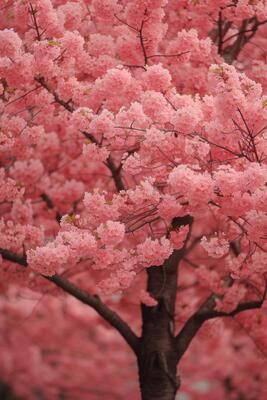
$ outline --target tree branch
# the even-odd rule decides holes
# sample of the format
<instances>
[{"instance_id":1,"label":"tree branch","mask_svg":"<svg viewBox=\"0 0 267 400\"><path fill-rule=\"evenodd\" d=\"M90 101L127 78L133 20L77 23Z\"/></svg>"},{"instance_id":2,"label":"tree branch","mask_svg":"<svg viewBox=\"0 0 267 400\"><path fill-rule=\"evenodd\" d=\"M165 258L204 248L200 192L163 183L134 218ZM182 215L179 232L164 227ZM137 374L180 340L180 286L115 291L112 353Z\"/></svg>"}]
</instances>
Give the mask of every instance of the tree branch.
<instances>
[{"instance_id":1,"label":"tree branch","mask_svg":"<svg viewBox=\"0 0 267 400\"><path fill-rule=\"evenodd\" d=\"M45 81L44 77L41 76L33 78L38 82L38 83L50 93L53 95L55 102L59 104L65 108L68 111L72 113L74 110L73 106L71 106L69 101L67 102L63 101L54 90L51 89Z\"/></svg>"},{"instance_id":2,"label":"tree branch","mask_svg":"<svg viewBox=\"0 0 267 400\"><path fill-rule=\"evenodd\" d=\"M30 3L29 8L29 13L30 13L33 25L33 27L30 26L30 28L34 29L36 32L36 39L39 41L43 40L42 39L42 35L43 35L45 31L44 29L41 33L40 30L40 28L38 24L36 15L38 11L36 10L38 9L34 9L32 3Z\"/></svg>"},{"instance_id":3,"label":"tree branch","mask_svg":"<svg viewBox=\"0 0 267 400\"><path fill-rule=\"evenodd\" d=\"M117 190L118 192L125 189L124 184L123 184L120 172L121 170L121 166L117 167L116 166L114 163L114 162L110 155L109 156L105 164L107 166L111 173Z\"/></svg>"},{"instance_id":4,"label":"tree branch","mask_svg":"<svg viewBox=\"0 0 267 400\"><path fill-rule=\"evenodd\" d=\"M105 320L118 331L135 353L137 353L138 343L138 338L125 321L116 313L107 307L101 300L98 296L90 294L82 290L76 286L66 279L58 275L54 275L53 277L44 277L52 282L57 286L64 290L67 293L71 295L85 304L91 307Z\"/></svg>"},{"instance_id":5,"label":"tree branch","mask_svg":"<svg viewBox=\"0 0 267 400\"><path fill-rule=\"evenodd\" d=\"M12 388L9 384L5 382L0 379L0 396L1 400L22 400L24 399L20 397L16 395L16 394Z\"/></svg>"},{"instance_id":6,"label":"tree branch","mask_svg":"<svg viewBox=\"0 0 267 400\"><path fill-rule=\"evenodd\" d=\"M124 184L123 184L120 172L121 170L121 165L117 168L111 156L110 154L107 159L104 163L106 166L110 171L115 184L116 188L118 192L125 189ZM98 146L100 146L100 145L99 141L95 138L93 134L90 133L85 131L81 131L82 133L86 138L90 140Z\"/></svg>"},{"instance_id":7,"label":"tree branch","mask_svg":"<svg viewBox=\"0 0 267 400\"><path fill-rule=\"evenodd\" d=\"M116 187L117 191L123 190L125 189L122 180L120 172L120 166L118 167L117 168L111 156L110 154L106 162L104 163L110 171ZM74 112L74 108L71 104L70 106L70 101L66 102L61 99L56 92L49 87L44 78L45 77L35 77L35 81L37 81L44 88L50 93L52 94L55 100L55 102L59 104L72 114ZM98 140L92 134L85 131L81 131L83 135L97 145L100 146L100 144Z\"/></svg>"},{"instance_id":8,"label":"tree branch","mask_svg":"<svg viewBox=\"0 0 267 400\"><path fill-rule=\"evenodd\" d=\"M221 56L223 41L223 26L222 13L220 10L219 14L218 25L218 54L220 54Z\"/></svg>"},{"instance_id":9,"label":"tree branch","mask_svg":"<svg viewBox=\"0 0 267 400\"><path fill-rule=\"evenodd\" d=\"M26 257L22 255L18 255L8 250L0 248L0 253L3 259L9 261L16 263L22 266L27 267L28 264L27 263Z\"/></svg>"},{"instance_id":10,"label":"tree branch","mask_svg":"<svg viewBox=\"0 0 267 400\"><path fill-rule=\"evenodd\" d=\"M240 313L244 311L261 308L262 305L265 300L266 296L267 288L267 284L263 294L262 299L257 301L253 301L244 303L240 303L235 309L230 312L226 312L220 311L215 310L216 302L216 295L214 294L210 295L202 305L187 321L180 332L178 334L175 339L178 350L178 359L179 361L188 348L191 342L204 322L210 319L220 317L233 317Z\"/></svg>"},{"instance_id":11,"label":"tree branch","mask_svg":"<svg viewBox=\"0 0 267 400\"><path fill-rule=\"evenodd\" d=\"M220 22L218 27L218 35L221 36L221 40L219 40L218 53L224 57L225 61L231 64L237 59L240 53L243 48L253 37L257 32L259 27L267 22L267 20L258 21L256 17L251 18L243 20L238 32L230 36L224 40L225 32L223 35L220 31ZM224 44L236 36L236 40L232 44L226 47L223 47ZM251 23L253 25L248 28ZM220 21L220 16L218 20Z\"/></svg>"},{"instance_id":12,"label":"tree branch","mask_svg":"<svg viewBox=\"0 0 267 400\"><path fill-rule=\"evenodd\" d=\"M42 199L46 204L48 209L54 209L55 207L52 201L49 196L45 193L42 193L40 196ZM61 219L62 217L60 213L58 212L56 212L56 219L59 224L60 224Z\"/></svg>"},{"instance_id":13,"label":"tree branch","mask_svg":"<svg viewBox=\"0 0 267 400\"><path fill-rule=\"evenodd\" d=\"M226 313L228 312L217 311L215 310L204 313L203 318L204 316L205 320L211 319L219 317L233 317L240 313L241 312L249 310L256 309L261 307L264 301L264 299L261 300L248 302L246 303L240 303L233 311Z\"/></svg>"},{"instance_id":14,"label":"tree branch","mask_svg":"<svg viewBox=\"0 0 267 400\"><path fill-rule=\"evenodd\" d=\"M40 275L46 279L53 283L64 291L92 308L106 321L119 332L134 352L136 355L138 349L139 339L135 333L131 329L127 323L115 312L111 310L108 306L104 304L98 296L90 294L77 287L72 283L58 274L51 276ZM0 253L5 260L13 262L18 264L24 267L28 266L27 262L26 257L22 255L18 255L5 249L0 249Z\"/></svg>"}]
</instances>

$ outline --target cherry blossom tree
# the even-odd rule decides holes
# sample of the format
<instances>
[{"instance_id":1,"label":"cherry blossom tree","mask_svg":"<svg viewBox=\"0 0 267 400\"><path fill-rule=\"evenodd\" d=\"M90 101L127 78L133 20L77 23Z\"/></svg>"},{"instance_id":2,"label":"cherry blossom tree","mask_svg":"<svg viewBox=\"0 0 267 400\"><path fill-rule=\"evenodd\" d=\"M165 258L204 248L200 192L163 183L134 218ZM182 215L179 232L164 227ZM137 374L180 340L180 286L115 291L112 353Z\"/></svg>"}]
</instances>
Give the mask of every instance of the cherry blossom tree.
<instances>
[{"instance_id":1,"label":"cherry blossom tree","mask_svg":"<svg viewBox=\"0 0 267 400\"><path fill-rule=\"evenodd\" d=\"M267 240L267 4L265 0L1 0L0 5L0 166L1 339L0 393L9 398L45 399L119 399L125 398L149 400L206 399L267 400L266 334Z\"/></svg>"}]
</instances>

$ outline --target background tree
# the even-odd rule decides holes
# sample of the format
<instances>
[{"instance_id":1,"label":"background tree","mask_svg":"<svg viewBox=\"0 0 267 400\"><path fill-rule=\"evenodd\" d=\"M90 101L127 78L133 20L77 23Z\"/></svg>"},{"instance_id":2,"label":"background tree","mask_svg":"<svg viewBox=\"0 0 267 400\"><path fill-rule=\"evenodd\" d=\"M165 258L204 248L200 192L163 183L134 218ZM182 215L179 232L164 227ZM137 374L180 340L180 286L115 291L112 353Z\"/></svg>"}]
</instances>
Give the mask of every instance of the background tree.
<instances>
[{"instance_id":1,"label":"background tree","mask_svg":"<svg viewBox=\"0 0 267 400\"><path fill-rule=\"evenodd\" d=\"M267 167L267 123L266 70L267 4L261 0L218 1L116 0L3 0L0 9L0 61L1 97L0 183L1 321L1 389L11 398L15 396L10 387L20 396L29 399L140 399L174 400L177 392L181 399L267 399L266 334ZM140 393L137 388L137 365L139 374Z\"/></svg>"}]
</instances>

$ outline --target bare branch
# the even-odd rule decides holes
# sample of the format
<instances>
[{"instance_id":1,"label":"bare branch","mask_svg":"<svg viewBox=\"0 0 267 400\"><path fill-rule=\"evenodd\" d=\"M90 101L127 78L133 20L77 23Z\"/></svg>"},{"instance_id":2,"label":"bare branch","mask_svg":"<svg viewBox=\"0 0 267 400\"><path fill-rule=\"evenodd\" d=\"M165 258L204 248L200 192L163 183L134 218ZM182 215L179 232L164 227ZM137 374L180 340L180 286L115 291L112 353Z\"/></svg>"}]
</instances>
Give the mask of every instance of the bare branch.
<instances>
[{"instance_id":1,"label":"bare branch","mask_svg":"<svg viewBox=\"0 0 267 400\"><path fill-rule=\"evenodd\" d=\"M253 37L257 32L259 27L267 22L267 20L260 21L255 17L252 18L243 20L243 21L237 33L230 36L223 41L224 34L221 38L220 54L224 57L225 61L231 64L237 59L240 53L243 48ZM223 48L224 44L234 38L237 39L232 44L228 46ZM217 29L220 30L220 24ZM247 26L250 25L250 27Z\"/></svg>"},{"instance_id":2,"label":"bare branch","mask_svg":"<svg viewBox=\"0 0 267 400\"><path fill-rule=\"evenodd\" d=\"M146 21L147 20L142 20L142 21L138 36L140 40L140 43L143 54L144 60L144 65L147 65L148 63L148 58L145 46L145 40L143 35L143 31L144 25ZM147 9L145 12L145 15L147 15Z\"/></svg>"},{"instance_id":3,"label":"bare branch","mask_svg":"<svg viewBox=\"0 0 267 400\"><path fill-rule=\"evenodd\" d=\"M178 359L179 361L188 348L191 342L204 322L210 319L221 317L233 317L242 312L245 311L262 308L261 307L266 297L267 285L262 296L260 300L241 303L233 310L231 312L227 312L219 311L215 310L217 296L214 294L210 295L202 305L187 321L182 329L175 338L178 349Z\"/></svg>"},{"instance_id":4,"label":"bare branch","mask_svg":"<svg viewBox=\"0 0 267 400\"><path fill-rule=\"evenodd\" d=\"M122 180L120 172L121 172L121 166L120 164L117 168L111 156L110 155L104 163L110 171L116 187L117 191L124 190L125 188L123 183ZM83 135L97 145L100 146L100 144L98 140L94 137L94 135L88 132L84 131L82 131Z\"/></svg>"},{"instance_id":5,"label":"bare branch","mask_svg":"<svg viewBox=\"0 0 267 400\"><path fill-rule=\"evenodd\" d=\"M40 86L42 85L38 86L32 89L20 96L12 100L5 105L6 106L8 106L13 103L24 98L29 94L37 90L43 86Z\"/></svg>"},{"instance_id":6,"label":"bare branch","mask_svg":"<svg viewBox=\"0 0 267 400\"><path fill-rule=\"evenodd\" d=\"M121 166L116 167L113 160L110 155L105 163L105 164L109 169L112 175L117 191L124 190L125 188L123 183L122 180L120 172L121 170Z\"/></svg>"},{"instance_id":7,"label":"bare branch","mask_svg":"<svg viewBox=\"0 0 267 400\"><path fill-rule=\"evenodd\" d=\"M219 14L218 25L218 54L222 55L221 54L222 52L223 38L223 26L222 13L220 10Z\"/></svg>"},{"instance_id":8,"label":"bare branch","mask_svg":"<svg viewBox=\"0 0 267 400\"><path fill-rule=\"evenodd\" d=\"M138 29L132 26L125 21L118 17L117 14L114 14L115 17L118 21L127 26L133 30L137 32L138 32Z\"/></svg>"},{"instance_id":9,"label":"bare branch","mask_svg":"<svg viewBox=\"0 0 267 400\"><path fill-rule=\"evenodd\" d=\"M149 56L147 56L147 60L148 59L159 57L167 58L174 57L179 57L185 54L186 54L190 53L190 49L189 51L184 51L180 53L174 54L156 54Z\"/></svg>"},{"instance_id":10,"label":"bare branch","mask_svg":"<svg viewBox=\"0 0 267 400\"><path fill-rule=\"evenodd\" d=\"M40 32L40 28L38 24L36 15L38 11L36 10L38 9L34 9L32 3L30 3L29 7L29 11L31 16L32 22L34 26L31 28L34 29L36 32L36 37L38 41L40 41L42 40L42 36L44 32Z\"/></svg>"},{"instance_id":11,"label":"bare branch","mask_svg":"<svg viewBox=\"0 0 267 400\"><path fill-rule=\"evenodd\" d=\"M48 209L54 209L55 207L54 203L52 201L48 195L46 193L42 193L40 196L42 199L46 204ZM56 219L59 224L60 222L62 217L60 213L58 212L56 212Z\"/></svg>"},{"instance_id":12,"label":"bare branch","mask_svg":"<svg viewBox=\"0 0 267 400\"><path fill-rule=\"evenodd\" d=\"M256 31L255 26L258 28L261 25L265 24L267 21L267 20L263 20L265 21L257 22L252 28L246 29L242 31L238 31L238 33L233 34L223 41L223 44L229 41L233 38L236 37L241 34L248 33L254 33L255 35ZM250 34L249 39L253 36L251 35Z\"/></svg>"},{"instance_id":13,"label":"bare branch","mask_svg":"<svg viewBox=\"0 0 267 400\"><path fill-rule=\"evenodd\" d=\"M104 304L98 296L92 295L77 287L72 283L66 279L59 275L47 276L41 275L46 279L53 283L64 291L92 308L106 321L118 331L128 344L136 355L137 353L139 340L137 336L131 329L127 323L115 312L111 310L108 306ZM0 249L0 253L5 260L13 262L20 265L24 267L28 267L27 261L25 255L18 255L5 249Z\"/></svg>"},{"instance_id":14,"label":"bare branch","mask_svg":"<svg viewBox=\"0 0 267 400\"><path fill-rule=\"evenodd\" d=\"M55 91L51 89L45 81L44 77L41 76L33 78L38 82L38 83L50 93L52 94L54 98L56 103L60 104L62 106L68 111L72 113L74 110L73 106L70 105L70 101L66 102L61 99Z\"/></svg>"},{"instance_id":15,"label":"bare branch","mask_svg":"<svg viewBox=\"0 0 267 400\"><path fill-rule=\"evenodd\" d=\"M26 257L23 255L18 255L5 249L0 248L0 253L3 259L16 263L22 266L27 267L28 263L27 265Z\"/></svg>"},{"instance_id":16,"label":"bare branch","mask_svg":"<svg viewBox=\"0 0 267 400\"><path fill-rule=\"evenodd\" d=\"M135 353L137 353L138 343L138 338L125 321L116 313L107 307L101 300L98 296L90 294L82 290L74 285L66 279L58 275L54 275L53 277L44 277L52 282L57 286L61 288L65 292L71 295L85 304L91 307L105 320L118 331Z\"/></svg>"}]
</instances>

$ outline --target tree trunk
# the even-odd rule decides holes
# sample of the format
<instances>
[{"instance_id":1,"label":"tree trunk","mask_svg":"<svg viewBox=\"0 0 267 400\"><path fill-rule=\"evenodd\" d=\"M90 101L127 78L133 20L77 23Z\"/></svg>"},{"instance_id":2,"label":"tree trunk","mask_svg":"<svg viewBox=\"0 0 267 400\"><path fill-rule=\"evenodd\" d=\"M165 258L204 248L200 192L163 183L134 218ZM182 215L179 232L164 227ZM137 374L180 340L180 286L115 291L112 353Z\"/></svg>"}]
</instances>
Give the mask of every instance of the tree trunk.
<instances>
[{"instance_id":1,"label":"tree trunk","mask_svg":"<svg viewBox=\"0 0 267 400\"><path fill-rule=\"evenodd\" d=\"M186 245L190 236L193 219L189 214L185 216L175 218L172 222L172 228L175 229L183 225L189 225L189 232L183 247L179 250L175 250L169 258L164 262L163 266L155 267L151 267L147 269L148 278L147 285L147 290L153 298L157 300L157 305L152 307L141 304L142 322L142 333L139 344L138 352L138 361L140 385L142 400L174 400L178 389L180 385L180 380L176 375L176 371L178 360L178 347L175 338L175 327L174 323L177 288L178 266L185 253Z\"/></svg>"},{"instance_id":2,"label":"tree trunk","mask_svg":"<svg viewBox=\"0 0 267 400\"><path fill-rule=\"evenodd\" d=\"M174 400L177 390L179 386L179 382L176 377L177 354L175 346L174 339L171 329L172 325L170 316L167 307L161 299L156 307L150 307L142 306L142 312L146 321L140 344L138 360L140 385L142 400Z\"/></svg>"},{"instance_id":3,"label":"tree trunk","mask_svg":"<svg viewBox=\"0 0 267 400\"><path fill-rule=\"evenodd\" d=\"M174 400L179 384L176 377L177 355L177 351L174 338L174 310L176 294L177 278L177 266L175 253L164 267L150 267L148 270L148 282L147 289L152 296L159 302L155 307L149 307L143 304L141 306L143 324L142 335L140 341L138 356L139 375L142 400Z\"/></svg>"},{"instance_id":4,"label":"tree trunk","mask_svg":"<svg viewBox=\"0 0 267 400\"><path fill-rule=\"evenodd\" d=\"M22 398L16 396L12 389L9 385L5 383L0 379L0 399L3 400L22 400Z\"/></svg>"}]
</instances>

